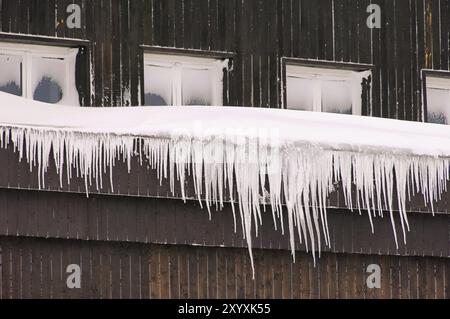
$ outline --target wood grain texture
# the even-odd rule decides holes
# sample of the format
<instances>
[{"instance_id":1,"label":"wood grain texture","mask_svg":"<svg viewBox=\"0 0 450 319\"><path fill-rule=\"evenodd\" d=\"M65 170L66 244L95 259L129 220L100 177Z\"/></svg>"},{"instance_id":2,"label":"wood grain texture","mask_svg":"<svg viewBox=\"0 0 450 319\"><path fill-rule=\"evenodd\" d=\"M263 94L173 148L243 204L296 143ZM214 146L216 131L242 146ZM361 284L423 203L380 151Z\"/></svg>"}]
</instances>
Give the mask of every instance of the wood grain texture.
<instances>
[{"instance_id":1,"label":"wood grain texture","mask_svg":"<svg viewBox=\"0 0 450 319\"><path fill-rule=\"evenodd\" d=\"M0 236L1 273L0 290L2 299L17 298L77 298L89 299L132 298L139 299L156 298L286 298L322 298L326 299L343 298L373 299L384 298L413 299L417 298L442 299L449 298L448 259L429 257L423 258L390 256L374 257L366 255L334 254L325 253L314 267L310 254L299 253L297 263L293 265L288 251L260 250L255 252L257 260L255 281L251 279L251 271L248 267L248 255L245 249L220 248L103 242L91 241L43 239L20 237L16 238ZM381 268L381 289L369 289L366 285L366 268L368 263L378 263ZM66 285L67 274L65 270L68 264L81 264L81 289L68 289ZM291 271L279 266L288 264L292 266ZM218 273L212 275L211 267L219 269ZM204 271L206 259L208 271Z\"/></svg>"}]
</instances>

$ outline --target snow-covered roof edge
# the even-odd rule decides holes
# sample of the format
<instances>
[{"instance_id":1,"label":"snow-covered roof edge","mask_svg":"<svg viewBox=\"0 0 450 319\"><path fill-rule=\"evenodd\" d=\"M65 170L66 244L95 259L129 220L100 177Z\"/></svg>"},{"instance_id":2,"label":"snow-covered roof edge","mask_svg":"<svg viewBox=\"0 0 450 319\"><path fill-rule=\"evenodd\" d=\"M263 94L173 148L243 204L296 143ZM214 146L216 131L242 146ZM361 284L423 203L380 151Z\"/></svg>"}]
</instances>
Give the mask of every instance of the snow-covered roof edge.
<instances>
[{"instance_id":1,"label":"snow-covered roof edge","mask_svg":"<svg viewBox=\"0 0 450 319\"><path fill-rule=\"evenodd\" d=\"M71 170L63 171L63 164L73 167L86 180L86 190L91 183L102 187L101 173L109 170L111 178L117 154L121 151L129 164L132 156L138 155L149 161L151 167L158 170L159 181L169 177L172 191L177 180L180 185L185 198L185 182L189 177L193 179L198 200L204 195L208 211L211 206L223 207L227 188L236 190L238 198L231 198L232 203L238 207L241 225L247 241L251 256L252 234L257 232L262 219L261 194L267 181L270 189L269 195L275 226L279 223L284 233L282 220L287 220L293 257L296 235L314 254L321 246L321 240L330 245L325 198L332 192L334 182L342 182L346 205L368 208L369 220L389 210L396 242L395 220L399 217L405 240L409 228L406 203L412 193L422 192L426 204L432 206L445 190L449 178L450 128L444 126L347 116L278 110L203 107L183 108L78 108L47 105L0 94L0 148L11 143L32 166L38 164L40 187L45 185L44 177L50 161L54 159L61 179L66 178L70 182ZM397 217L393 210L394 191L398 200L399 213ZM352 184L356 187L358 197L352 198ZM282 209L282 202L286 202L286 211ZM49 157L51 148L55 158Z\"/></svg>"}]
</instances>

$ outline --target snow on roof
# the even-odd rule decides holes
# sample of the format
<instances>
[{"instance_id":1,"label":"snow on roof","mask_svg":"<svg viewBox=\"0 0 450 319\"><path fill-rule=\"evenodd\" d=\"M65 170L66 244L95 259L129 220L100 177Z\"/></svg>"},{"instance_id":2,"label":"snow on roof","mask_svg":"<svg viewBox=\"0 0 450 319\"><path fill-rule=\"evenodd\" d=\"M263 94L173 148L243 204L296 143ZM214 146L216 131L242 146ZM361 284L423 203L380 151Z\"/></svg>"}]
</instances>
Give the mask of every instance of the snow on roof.
<instances>
[{"instance_id":1,"label":"snow on roof","mask_svg":"<svg viewBox=\"0 0 450 319\"><path fill-rule=\"evenodd\" d=\"M205 196L208 210L213 205L223 206L226 200L225 189L235 189L238 197L230 200L237 205L251 257L252 233L257 232L261 221L261 197L270 198L274 221L287 220L294 259L294 237L298 236L314 253L323 239L330 246L325 199L333 190L334 182L342 182L347 207L352 208L354 204L367 209L370 221L384 210L389 210L394 231L396 215L393 210L394 191L398 200L400 224L406 241L406 233L409 228L405 205L411 193L423 192L425 203L432 206L445 190L449 176L450 142L450 126L356 116L272 109L235 107L118 107L90 108L53 105L28 100L0 92L0 147L10 143L33 165L38 164L40 185L44 187L44 174L50 160L50 148L54 149L54 158L62 183L63 175L70 181L70 169L66 174L62 168L65 161L85 177L86 187L94 181L98 187L103 183L100 173L109 169L111 180L116 154L122 151L128 161L136 151L149 160L152 167L157 169L160 181L168 177L173 188L175 180L179 180L184 198L184 183L187 178L193 178L197 197ZM352 184L356 186L357 196L352 199L351 190ZM263 188L268 181L270 193ZM281 209L282 202L286 203L286 211ZM187 169L191 164L192 172L187 175Z\"/></svg>"}]
</instances>

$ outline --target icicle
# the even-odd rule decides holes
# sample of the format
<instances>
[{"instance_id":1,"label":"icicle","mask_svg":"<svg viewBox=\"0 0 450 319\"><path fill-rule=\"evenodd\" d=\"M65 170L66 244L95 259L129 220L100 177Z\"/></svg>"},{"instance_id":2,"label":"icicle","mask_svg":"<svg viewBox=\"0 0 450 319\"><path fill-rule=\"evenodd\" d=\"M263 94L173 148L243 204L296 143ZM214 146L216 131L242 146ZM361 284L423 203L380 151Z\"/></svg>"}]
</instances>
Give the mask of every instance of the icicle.
<instances>
[{"instance_id":1,"label":"icicle","mask_svg":"<svg viewBox=\"0 0 450 319\"><path fill-rule=\"evenodd\" d=\"M132 156L137 156L141 165L147 165L156 170L160 185L168 178L171 190L175 192L175 182L179 183L183 200L187 199L185 186L189 177L193 180L195 194L201 205L206 204L211 219L211 208L222 209L226 201L231 202L234 222L234 231L237 232L237 221L234 203L238 204L241 226L248 247L253 268L252 238L258 234L266 198L270 200L273 222L284 234L286 221L292 254L295 261L296 237L311 252L315 261L316 253L320 254L323 244L331 246L326 207L327 196L333 191L335 183L341 183L346 206L351 209L355 206L367 210L370 224L374 232L373 217L389 211L396 245L397 237L393 199L397 196L398 214L405 242L409 226L405 203L412 195L421 192L425 203L434 211L433 203L440 199L447 186L450 175L449 160L445 158L400 154L383 154L374 152L329 150L310 144L293 145L276 143L266 134L238 134L213 137L209 136L187 137L180 134L162 137L150 137L78 132L67 129L0 126L0 147L5 148L11 147L20 154L18 158L28 160L30 172L37 168L39 187L44 190L46 173L53 159L60 178L59 183L63 187L64 173L69 184L73 173L84 179L87 194L92 187L99 191L103 186L102 174L109 174L110 185L113 192L113 170L120 155L130 172Z\"/></svg>"}]
</instances>

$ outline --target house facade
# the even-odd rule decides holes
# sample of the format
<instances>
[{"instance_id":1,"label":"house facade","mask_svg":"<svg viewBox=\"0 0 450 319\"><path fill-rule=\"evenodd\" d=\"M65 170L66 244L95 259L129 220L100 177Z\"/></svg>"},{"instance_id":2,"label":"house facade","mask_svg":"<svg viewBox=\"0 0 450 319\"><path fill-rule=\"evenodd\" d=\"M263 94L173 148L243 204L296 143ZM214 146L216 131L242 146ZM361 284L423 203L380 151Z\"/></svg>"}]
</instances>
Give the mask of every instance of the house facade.
<instances>
[{"instance_id":1,"label":"house facade","mask_svg":"<svg viewBox=\"0 0 450 319\"><path fill-rule=\"evenodd\" d=\"M180 0L42 0L2 0L0 4L0 91L43 102L81 107L183 105L243 106L303 110L448 124L450 117L450 0ZM37 175L12 147L0 151L0 298L7 298L315 298L448 298L450 282L450 195L446 193L435 207L435 214L422 204L420 196L413 197L407 206L411 228L406 242L396 247L388 217L374 219L375 233L371 233L367 217L347 208L339 188L328 200L331 242L314 265L312 256L299 244L295 264L290 254L289 240L274 228L271 215L266 213L260 236L254 239L255 279L241 230L234 231L231 207L213 213L212 220L195 199L192 185L186 189L190 200L183 202L178 188L173 195L169 185L159 183L155 172L139 165L139 160L134 158L130 174L125 163L117 162L114 189L106 185L86 196L83 179L74 176L70 184L61 185L54 166L47 171L45 190L40 189ZM66 282L73 265L80 266L81 287L73 287ZM370 275L380 272L380 284L375 287L367 282Z\"/></svg>"}]
</instances>

